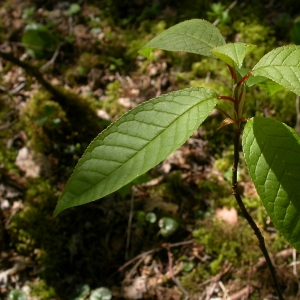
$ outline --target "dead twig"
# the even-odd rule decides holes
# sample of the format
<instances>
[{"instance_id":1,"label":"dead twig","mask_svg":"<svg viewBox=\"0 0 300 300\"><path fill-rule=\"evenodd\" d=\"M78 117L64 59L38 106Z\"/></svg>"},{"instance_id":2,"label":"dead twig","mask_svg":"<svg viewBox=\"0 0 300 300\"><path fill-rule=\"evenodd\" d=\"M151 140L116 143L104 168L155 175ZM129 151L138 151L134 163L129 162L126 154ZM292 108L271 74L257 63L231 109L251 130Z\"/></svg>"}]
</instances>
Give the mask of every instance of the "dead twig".
<instances>
[{"instance_id":1,"label":"dead twig","mask_svg":"<svg viewBox=\"0 0 300 300\"><path fill-rule=\"evenodd\" d=\"M181 246L190 244L194 243L194 240L187 240L189 241L185 241L171 244L162 244L162 247L167 248L167 247L170 248Z\"/></svg>"},{"instance_id":2,"label":"dead twig","mask_svg":"<svg viewBox=\"0 0 300 300\"><path fill-rule=\"evenodd\" d=\"M173 281L178 287L185 296L185 300L191 299L190 298L189 293L184 289L180 282L175 276L173 270L173 255L170 250L170 247L168 247L167 250L168 257L169 269L170 275Z\"/></svg>"},{"instance_id":3,"label":"dead twig","mask_svg":"<svg viewBox=\"0 0 300 300\"><path fill-rule=\"evenodd\" d=\"M126 268L137 260L141 259L139 258L143 258L143 259L148 255L159 251L160 250L162 249L160 248L157 248L150 250L143 253L135 257L127 262L117 270L120 272L121 272Z\"/></svg>"},{"instance_id":4,"label":"dead twig","mask_svg":"<svg viewBox=\"0 0 300 300\"><path fill-rule=\"evenodd\" d=\"M42 66L39 70L43 72L44 71L49 67L54 64L57 57L59 53L60 49L63 44L64 43L60 43L56 49L52 57L46 64Z\"/></svg>"},{"instance_id":5,"label":"dead twig","mask_svg":"<svg viewBox=\"0 0 300 300\"><path fill-rule=\"evenodd\" d=\"M131 198L130 203L130 209L128 221L127 234L127 239L126 246L125 257L126 261L128 258L130 242L131 234L131 228L133 215L134 203L134 186L132 186Z\"/></svg>"},{"instance_id":6,"label":"dead twig","mask_svg":"<svg viewBox=\"0 0 300 300\"><path fill-rule=\"evenodd\" d=\"M231 298L228 293L228 291L222 282L223 281L219 281L218 283L224 294L225 299L230 300L231 300Z\"/></svg>"},{"instance_id":7,"label":"dead twig","mask_svg":"<svg viewBox=\"0 0 300 300\"><path fill-rule=\"evenodd\" d=\"M275 255L275 259L282 258L282 259L286 259L290 257L292 257L293 253L293 249L286 249L279 252ZM266 261L265 257L260 257L258 261L254 266L253 268L253 272L254 272L258 269L266 265Z\"/></svg>"},{"instance_id":8,"label":"dead twig","mask_svg":"<svg viewBox=\"0 0 300 300\"><path fill-rule=\"evenodd\" d=\"M224 12L228 13L238 2L239 1L233 1L226 9ZM219 17L218 19L217 19L213 22L214 23L212 24L216 26L220 21Z\"/></svg>"},{"instance_id":9,"label":"dead twig","mask_svg":"<svg viewBox=\"0 0 300 300\"><path fill-rule=\"evenodd\" d=\"M251 286L248 286L246 287L241 290L237 292L232 295L231 295L230 299L233 300L248 299L249 295L252 293L253 289Z\"/></svg>"},{"instance_id":10,"label":"dead twig","mask_svg":"<svg viewBox=\"0 0 300 300\"><path fill-rule=\"evenodd\" d=\"M232 267L232 264L228 264L228 262L226 261L223 268L222 269L217 275L205 281L198 285L198 287L211 283L211 288L207 287L203 294L202 294L200 299L203 300L201 299L209 300L213 294L217 284L225 274L229 272Z\"/></svg>"},{"instance_id":11,"label":"dead twig","mask_svg":"<svg viewBox=\"0 0 300 300\"><path fill-rule=\"evenodd\" d=\"M167 247L171 248L174 247L182 246L184 245L191 244L195 241L193 240L187 240L189 241L185 241L172 244L162 244L161 247L150 250L143 253L133 258L127 262L117 270L120 272L121 272L127 267L131 264L143 257L143 258L148 255L159 251Z\"/></svg>"}]
</instances>

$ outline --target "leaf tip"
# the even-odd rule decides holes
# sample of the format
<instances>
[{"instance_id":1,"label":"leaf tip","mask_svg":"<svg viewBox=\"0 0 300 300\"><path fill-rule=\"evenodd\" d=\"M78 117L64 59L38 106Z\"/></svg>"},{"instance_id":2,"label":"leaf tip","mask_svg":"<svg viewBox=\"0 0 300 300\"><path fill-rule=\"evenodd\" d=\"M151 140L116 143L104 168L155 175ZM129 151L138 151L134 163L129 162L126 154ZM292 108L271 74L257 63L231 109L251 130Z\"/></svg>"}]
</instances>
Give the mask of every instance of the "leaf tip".
<instances>
[{"instance_id":1,"label":"leaf tip","mask_svg":"<svg viewBox=\"0 0 300 300\"><path fill-rule=\"evenodd\" d=\"M59 199L55 208L54 213L53 211L53 216L56 217L64 210L67 208L63 206L61 202L61 199Z\"/></svg>"},{"instance_id":2,"label":"leaf tip","mask_svg":"<svg viewBox=\"0 0 300 300\"><path fill-rule=\"evenodd\" d=\"M58 207L57 205L53 213L53 217L57 217L58 215L61 211Z\"/></svg>"}]
</instances>

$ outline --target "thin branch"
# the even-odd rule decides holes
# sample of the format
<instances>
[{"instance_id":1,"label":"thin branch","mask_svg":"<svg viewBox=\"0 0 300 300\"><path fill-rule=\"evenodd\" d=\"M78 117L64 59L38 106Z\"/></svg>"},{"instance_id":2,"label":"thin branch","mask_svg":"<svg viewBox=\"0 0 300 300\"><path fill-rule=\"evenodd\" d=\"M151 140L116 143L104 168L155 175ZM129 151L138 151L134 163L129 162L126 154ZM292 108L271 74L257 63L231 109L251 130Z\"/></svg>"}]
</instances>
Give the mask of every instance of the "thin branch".
<instances>
[{"instance_id":1,"label":"thin branch","mask_svg":"<svg viewBox=\"0 0 300 300\"><path fill-rule=\"evenodd\" d=\"M223 110L221 108L217 108L218 110L228 118L232 119L232 117Z\"/></svg>"},{"instance_id":2,"label":"thin branch","mask_svg":"<svg viewBox=\"0 0 300 300\"><path fill-rule=\"evenodd\" d=\"M243 77L241 78L237 85L239 86L244 82L251 76L252 76L252 73L250 72L248 73Z\"/></svg>"},{"instance_id":3,"label":"thin branch","mask_svg":"<svg viewBox=\"0 0 300 300\"><path fill-rule=\"evenodd\" d=\"M239 2L236 0L232 2L227 8L224 12L229 13L229 11ZM220 21L219 17L218 19L217 19L213 22L214 23L212 24L216 26Z\"/></svg>"},{"instance_id":4,"label":"thin branch","mask_svg":"<svg viewBox=\"0 0 300 300\"><path fill-rule=\"evenodd\" d=\"M216 97L220 100L225 100L230 101L234 103L235 101L232 97L220 95L221 96Z\"/></svg>"},{"instance_id":5,"label":"thin branch","mask_svg":"<svg viewBox=\"0 0 300 300\"><path fill-rule=\"evenodd\" d=\"M39 70L43 72L44 71L49 67L54 64L57 57L59 53L60 49L63 44L64 43L60 43L56 49L52 57L46 64L41 67L40 68Z\"/></svg>"},{"instance_id":6,"label":"thin branch","mask_svg":"<svg viewBox=\"0 0 300 300\"><path fill-rule=\"evenodd\" d=\"M268 267L270 271L274 286L275 289L280 300L284 300L277 280L276 271L269 256L268 251L265 245L264 238L260 231L258 227L247 210L241 198L240 194L238 190L237 171L239 160L239 156L240 134L240 129L235 130L234 143L234 161L232 171L232 190L233 194L236 199L241 210L243 215L251 227L255 234L258 240L260 248L266 260Z\"/></svg>"},{"instance_id":7,"label":"thin branch","mask_svg":"<svg viewBox=\"0 0 300 300\"><path fill-rule=\"evenodd\" d=\"M227 66L231 74L232 79L236 82L237 80L237 75L235 70L231 66L227 64Z\"/></svg>"},{"instance_id":8,"label":"thin branch","mask_svg":"<svg viewBox=\"0 0 300 300\"><path fill-rule=\"evenodd\" d=\"M130 205L130 209L128 221L127 236L126 248L125 255L125 259L127 260L128 258L129 250L131 235L131 228L133 215L134 205L134 186L132 186L131 196Z\"/></svg>"},{"instance_id":9,"label":"thin branch","mask_svg":"<svg viewBox=\"0 0 300 300\"><path fill-rule=\"evenodd\" d=\"M194 240L188 240L186 241L181 242L170 244L162 244L162 247L169 248L171 248L181 246L190 244L194 243Z\"/></svg>"},{"instance_id":10,"label":"thin branch","mask_svg":"<svg viewBox=\"0 0 300 300\"><path fill-rule=\"evenodd\" d=\"M148 255L159 251L168 247L170 248L175 247L191 244L195 241L193 240L187 240L189 241L185 241L172 244L162 244L161 247L149 250L133 258L127 262L117 270L120 272L121 272L127 267L131 264L135 262L135 261Z\"/></svg>"},{"instance_id":11,"label":"thin branch","mask_svg":"<svg viewBox=\"0 0 300 300\"><path fill-rule=\"evenodd\" d=\"M218 283L224 294L223 298L229 300L231 300L230 295L229 297L228 291L222 282L223 281L219 281Z\"/></svg>"},{"instance_id":12,"label":"thin branch","mask_svg":"<svg viewBox=\"0 0 300 300\"><path fill-rule=\"evenodd\" d=\"M150 254L157 252L162 249L160 248L154 248L156 249L152 249L141 254L135 257L127 262L117 270L120 272L122 272L124 269L137 260L138 260L145 257Z\"/></svg>"},{"instance_id":13,"label":"thin branch","mask_svg":"<svg viewBox=\"0 0 300 300\"><path fill-rule=\"evenodd\" d=\"M169 247L168 246L167 250L169 266L169 272L171 277L173 281L185 296L185 300L191 299L190 298L189 293L183 288L180 282L175 276L173 270L173 259L172 254Z\"/></svg>"}]
</instances>

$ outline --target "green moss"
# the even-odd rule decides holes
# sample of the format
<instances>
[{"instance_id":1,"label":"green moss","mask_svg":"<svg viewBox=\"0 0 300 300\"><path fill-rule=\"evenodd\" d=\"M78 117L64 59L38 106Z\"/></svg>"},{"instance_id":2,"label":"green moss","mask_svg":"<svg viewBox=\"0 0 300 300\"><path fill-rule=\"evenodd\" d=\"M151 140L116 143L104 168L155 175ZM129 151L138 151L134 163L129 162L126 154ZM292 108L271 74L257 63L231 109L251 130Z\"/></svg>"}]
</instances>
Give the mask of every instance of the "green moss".
<instances>
[{"instance_id":1,"label":"green moss","mask_svg":"<svg viewBox=\"0 0 300 300\"><path fill-rule=\"evenodd\" d=\"M117 79L109 84L108 84L105 92L106 96L106 98L100 103L100 107L108 113L112 118L116 119L122 115L125 111L124 107L123 107L118 103L118 99L119 99L123 91L123 90L119 81Z\"/></svg>"},{"instance_id":2,"label":"green moss","mask_svg":"<svg viewBox=\"0 0 300 300\"><path fill-rule=\"evenodd\" d=\"M204 198L212 200L217 201L220 199L227 197L231 194L231 188L230 184L226 181L220 181L217 175L212 175L209 180L201 180L198 182L199 192L200 193L202 194Z\"/></svg>"},{"instance_id":3,"label":"green moss","mask_svg":"<svg viewBox=\"0 0 300 300\"><path fill-rule=\"evenodd\" d=\"M230 146L227 150L223 152L222 158L217 159L214 164L214 167L219 171L223 173L227 172L231 167L232 167L234 154L233 150L233 146Z\"/></svg>"},{"instance_id":4,"label":"green moss","mask_svg":"<svg viewBox=\"0 0 300 300\"><path fill-rule=\"evenodd\" d=\"M104 123L96 115L96 102L92 99L80 97L76 96L70 92L65 91L63 92L70 103L64 103L64 109L61 104L58 98L54 100L52 95L44 90L40 90L32 95L21 117L21 121L28 134L29 139L28 144L35 152L49 154L63 158L64 155L69 156L75 153L81 154L83 150L90 142L104 127Z\"/></svg>"},{"instance_id":5,"label":"green moss","mask_svg":"<svg viewBox=\"0 0 300 300\"><path fill-rule=\"evenodd\" d=\"M19 170L16 166L15 164L15 160L17 156L18 152L16 149L11 148L7 148L5 144L0 143L0 163L1 161L0 169L3 169L15 172L19 172Z\"/></svg>"},{"instance_id":6,"label":"green moss","mask_svg":"<svg viewBox=\"0 0 300 300\"><path fill-rule=\"evenodd\" d=\"M58 137L63 134L63 126L62 124L66 122L66 115L59 104L51 100L49 93L41 91L34 94L29 101L26 108L23 113L22 120L24 123L24 128L28 129L27 133L30 141L29 147L30 146L37 152L41 152L46 153L50 149L54 147L62 137Z\"/></svg>"},{"instance_id":7,"label":"green moss","mask_svg":"<svg viewBox=\"0 0 300 300\"><path fill-rule=\"evenodd\" d=\"M99 286L99 274L109 274L116 265L116 261L124 259L124 249L115 250L110 243L108 229L118 216L118 223L120 215L111 208L105 208L103 212L101 206L96 206L100 208L95 210L95 204L72 208L54 218L53 213L59 194L55 188L51 186L50 182L42 179L31 179L28 183L28 188L24 196L24 208L12 216L8 229L11 246L18 254L30 258L38 273L39 278L45 281L48 287L53 286L60 299L67 299L73 290L76 283L83 280L85 284L95 287ZM108 284L106 277L100 278L104 285ZM124 223L119 223L122 229L127 220L124 215ZM120 234L120 239L124 238Z\"/></svg>"},{"instance_id":8,"label":"green moss","mask_svg":"<svg viewBox=\"0 0 300 300\"><path fill-rule=\"evenodd\" d=\"M273 234L272 239L271 238L269 242L268 240L268 246L271 247L273 252L276 253L277 253L287 248L291 248L291 247L287 242L285 238L279 233L278 232L275 234Z\"/></svg>"},{"instance_id":9,"label":"green moss","mask_svg":"<svg viewBox=\"0 0 300 300\"><path fill-rule=\"evenodd\" d=\"M30 182L30 186L25 195L24 208L12 218L9 228L11 235L12 242L20 254L29 256L34 251L38 241L44 238L47 230L42 230L47 227L47 222L51 219L51 215L47 215L54 209L57 199L55 191L51 186L49 182L41 179L38 180L33 180ZM53 242L55 241L55 236L52 236Z\"/></svg>"},{"instance_id":10,"label":"green moss","mask_svg":"<svg viewBox=\"0 0 300 300\"><path fill-rule=\"evenodd\" d=\"M228 226L229 225L210 217L199 222L199 228L194 231L193 235L195 239L200 246L204 246L204 252L209 258L204 262L199 262L193 270L189 273L184 274L180 279L183 286L187 291L197 294L202 291L198 284L199 284L219 273L224 265L225 264L232 264L232 268L236 270L244 269L245 278L243 279L247 280L247 271L252 263L257 260L261 255L256 238L248 224L242 219L236 227Z\"/></svg>"},{"instance_id":11,"label":"green moss","mask_svg":"<svg viewBox=\"0 0 300 300\"><path fill-rule=\"evenodd\" d=\"M234 22L232 26L236 33L235 40L239 42L242 42L257 45L257 48L248 56L245 62L245 67L252 68L262 56L273 49L276 44L276 39L274 36L274 31L270 27L258 20L257 16L253 15L248 16L244 15L243 17L238 20Z\"/></svg>"},{"instance_id":12,"label":"green moss","mask_svg":"<svg viewBox=\"0 0 300 300\"><path fill-rule=\"evenodd\" d=\"M88 69L91 69L96 67L100 65L101 60L98 55L90 53L83 52L85 53L81 54L78 60L78 65L82 67L84 67Z\"/></svg>"},{"instance_id":13,"label":"green moss","mask_svg":"<svg viewBox=\"0 0 300 300\"><path fill-rule=\"evenodd\" d=\"M219 269L226 260L232 263L237 267L241 267L245 265L249 265L250 261L258 258L260 254L256 239L248 224L244 220L240 220L240 225L233 227L229 226L224 223L212 218L200 222L200 228L194 231L193 235L199 244L205 246L205 252L211 257L210 268L211 272L218 272Z\"/></svg>"},{"instance_id":14,"label":"green moss","mask_svg":"<svg viewBox=\"0 0 300 300\"><path fill-rule=\"evenodd\" d=\"M55 297L57 296L55 290L52 286L48 286L46 282L43 280L39 280L38 282L30 284L30 288L31 290L30 292L31 296L37 297L38 299L43 300L51 300Z\"/></svg>"}]
</instances>

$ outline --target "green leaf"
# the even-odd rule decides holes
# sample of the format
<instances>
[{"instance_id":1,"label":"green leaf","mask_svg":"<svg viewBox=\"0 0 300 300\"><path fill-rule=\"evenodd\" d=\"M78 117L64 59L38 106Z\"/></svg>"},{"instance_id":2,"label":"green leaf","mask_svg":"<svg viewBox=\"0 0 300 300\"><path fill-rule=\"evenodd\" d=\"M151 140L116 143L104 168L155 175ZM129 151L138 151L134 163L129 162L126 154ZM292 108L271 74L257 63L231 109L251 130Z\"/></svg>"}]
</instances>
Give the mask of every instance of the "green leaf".
<instances>
[{"instance_id":1,"label":"green leaf","mask_svg":"<svg viewBox=\"0 0 300 300\"><path fill-rule=\"evenodd\" d=\"M192 262L183 262L183 271L188 272L192 271L195 266L196 265Z\"/></svg>"},{"instance_id":2,"label":"green leaf","mask_svg":"<svg viewBox=\"0 0 300 300\"><path fill-rule=\"evenodd\" d=\"M229 43L215 48L210 51L215 55L215 56L223 61L227 64L234 68L241 68L243 63L244 58L256 48L256 45L247 44L243 43Z\"/></svg>"},{"instance_id":3,"label":"green leaf","mask_svg":"<svg viewBox=\"0 0 300 300\"><path fill-rule=\"evenodd\" d=\"M247 122L243 135L243 148L250 175L254 183L258 193L273 223L280 233L299 251L300 249L300 182L300 139L297 133L293 129L278 121L260 117L255 117Z\"/></svg>"},{"instance_id":4,"label":"green leaf","mask_svg":"<svg viewBox=\"0 0 300 300\"><path fill-rule=\"evenodd\" d=\"M66 16L69 16L74 15L80 12L81 8L79 4L77 3L72 3L68 9L65 13Z\"/></svg>"},{"instance_id":5,"label":"green leaf","mask_svg":"<svg viewBox=\"0 0 300 300\"><path fill-rule=\"evenodd\" d=\"M31 7L25 8L22 14L22 19L25 20L29 18L31 16L32 16L36 9L36 7L32 6L34 7Z\"/></svg>"},{"instance_id":6,"label":"green leaf","mask_svg":"<svg viewBox=\"0 0 300 300\"><path fill-rule=\"evenodd\" d=\"M246 81L246 85L249 87L251 87L256 84L259 84L269 79L263 76L253 76L253 75L249 77Z\"/></svg>"},{"instance_id":7,"label":"green leaf","mask_svg":"<svg viewBox=\"0 0 300 300\"><path fill-rule=\"evenodd\" d=\"M210 89L198 88L190 88L166 94L143 103L124 115L100 134L96 138L86 150L83 156L78 163L65 188L59 200L55 211L55 215L67 208L93 201L112 193L158 164L186 141L207 117L217 103L217 94Z\"/></svg>"},{"instance_id":8,"label":"green leaf","mask_svg":"<svg viewBox=\"0 0 300 300\"><path fill-rule=\"evenodd\" d=\"M112 294L111 292L108 288L104 287L100 287L100 288L93 290L89 298L91 300L110 300L112 298Z\"/></svg>"},{"instance_id":9,"label":"green leaf","mask_svg":"<svg viewBox=\"0 0 300 300\"><path fill-rule=\"evenodd\" d=\"M214 57L210 51L210 50L214 48L225 44L224 38L216 27L210 23L204 20L197 19L193 19L178 24L174 26L169 28L146 44L139 52L140 54L145 55L148 59L153 49L161 49L169 51L181 51L199 54L205 56Z\"/></svg>"},{"instance_id":10,"label":"green leaf","mask_svg":"<svg viewBox=\"0 0 300 300\"><path fill-rule=\"evenodd\" d=\"M292 45L288 45L275 49L263 56L259 62L253 67L252 73L255 77L257 75L266 77L283 86L289 90L297 94L300 94L300 46Z\"/></svg>"},{"instance_id":11,"label":"green leaf","mask_svg":"<svg viewBox=\"0 0 300 300\"><path fill-rule=\"evenodd\" d=\"M82 300L86 299L86 298L90 292L90 288L88 284L84 284L76 287L73 295L71 295L70 300Z\"/></svg>"},{"instance_id":12,"label":"green leaf","mask_svg":"<svg viewBox=\"0 0 300 300\"><path fill-rule=\"evenodd\" d=\"M275 82L271 80L266 80L258 84L258 86L262 88L264 90L268 92L270 96L274 95L277 92L284 89L284 87Z\"/></svg>"},{"instance_id":13,"label":"green leaf","mask_svg":"<svg viewBox=\"0 0 300 300\"><path fill-rule=\"evenodd\" d=\"M158 225L161 228L159 232L163 237L167 237L171 235L177 230L178 226L178 222L172 218L164 217L159 220Z\"/></svg>"},{"instance_id":14,"label":"green leaf","mask_svg":"<svg viewBox=\"0 0 300 300\"><path fill-rule=\"evenodd\" d=\"M251 75L246 81L246 85L249 87L267 80L267 78L262 76L255 76ZM251 73L251 69L245 68L236 68L236 70L241 77L243 77L249 73L250 71Z\"/></svg>"},{"instance_id":15,"label":"green leaf","mask_svg":"<svg viewBox=\"0 0 300 300\"><path fill-rule=\"evenodd\" d=\"M53 51L55 47L55 40L54 38L48 29L48 28L40 24L34 23L35 24L30 24L25 27L25 29L24 33L22 37L22 42L25 46L27 53L31 56L35 58L40 58L45 57L53 52Z\"/></svg>"},{"instance_id":16,"label":"green leaf","mask_svg":"<svg viewBox=\"0 0 300 300\"><path fill-rule=\"evenodd\" d=\"M241 67L243 68L236 68L237 73L242 77L243 77L248 74L251 70L252 69Z\"/></svg>"},{"instance_id":17,"label":"green leaf","mask_svg":"<svg viewBox=\"0 0 300 300\"><path fill-rule=\"evenodd\" d=\"M146 221L151 223L155 223L157 218L155 213L151 212L150 212L146 214L145 219Z\"/></svg>"}]
</instances>

